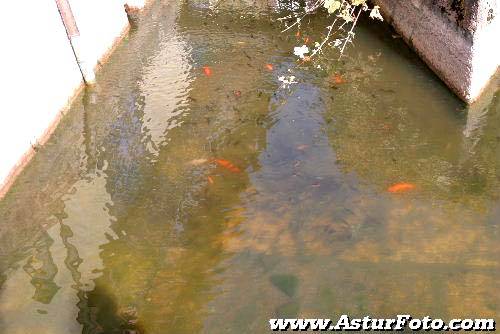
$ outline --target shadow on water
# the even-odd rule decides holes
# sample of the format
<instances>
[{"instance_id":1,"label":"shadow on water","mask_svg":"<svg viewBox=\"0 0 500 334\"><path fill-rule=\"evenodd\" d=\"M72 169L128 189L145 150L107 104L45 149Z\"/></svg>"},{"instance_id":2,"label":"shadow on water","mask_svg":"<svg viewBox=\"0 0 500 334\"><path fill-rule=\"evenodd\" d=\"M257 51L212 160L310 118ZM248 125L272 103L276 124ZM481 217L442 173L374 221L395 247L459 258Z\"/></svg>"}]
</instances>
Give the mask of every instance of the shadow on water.
<instances>
[{"instance_id":1,"label":"shadow on water","mask_svg":"<svg viewBox=\"0 0 500 334\"><path fill-rule=\"evenodd\" d=\"M125 308L121 307L117 304L114 296L107 291L103 290L100 286L97 286L88 296L88 301L85 303L81 302L79 306L81 310L76 321L83 324L82 333L89 334L99 333L114 334L145 334L149 333L144 328L138 318L138 311L132 306ZM96 298L93 296L99 296Z\"/></svg>"}]
</instances>

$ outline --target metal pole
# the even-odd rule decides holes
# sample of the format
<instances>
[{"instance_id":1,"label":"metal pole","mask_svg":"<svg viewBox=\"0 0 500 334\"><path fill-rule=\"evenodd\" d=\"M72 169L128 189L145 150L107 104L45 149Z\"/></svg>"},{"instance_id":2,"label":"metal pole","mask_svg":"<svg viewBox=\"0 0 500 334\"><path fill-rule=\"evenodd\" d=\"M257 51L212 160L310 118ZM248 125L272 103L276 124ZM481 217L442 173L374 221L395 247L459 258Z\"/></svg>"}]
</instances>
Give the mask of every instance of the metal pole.
<instances>
[{"instance_id":1,"label":"metal pole","mask_svg":"<svg viewBox=\"0 0 500 334\"><path fill-rule=\"evenodd\" d=\"M82 50L82 46L80 40L80 34L70 5L68 0L55 0L60 15L66 31L67 35L84 82L88 85L95 83L95 74L93 70L92 66L86 59Z\"/></svg>"}]
</instances>

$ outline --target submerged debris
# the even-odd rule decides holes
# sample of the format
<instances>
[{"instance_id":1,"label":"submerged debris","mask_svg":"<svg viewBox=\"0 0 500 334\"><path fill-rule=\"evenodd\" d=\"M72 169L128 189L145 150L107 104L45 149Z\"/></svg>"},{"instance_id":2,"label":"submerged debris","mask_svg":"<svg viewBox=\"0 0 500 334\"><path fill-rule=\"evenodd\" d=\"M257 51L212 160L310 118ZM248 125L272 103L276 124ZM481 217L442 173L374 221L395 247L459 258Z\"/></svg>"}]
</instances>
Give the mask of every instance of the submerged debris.
<instances>
[{"instance_id":1,"label":"submerged debris","mask_svg":"<svg viewBox=\"0 0 500 334\"><path fill-rule=\"evenodd\" d=\"M208 162L208 159L204 158L199 158L201 159L194 159L189 162L190 165L192 165L196 166L201 165Z\"/></svg>"}]
</instances>

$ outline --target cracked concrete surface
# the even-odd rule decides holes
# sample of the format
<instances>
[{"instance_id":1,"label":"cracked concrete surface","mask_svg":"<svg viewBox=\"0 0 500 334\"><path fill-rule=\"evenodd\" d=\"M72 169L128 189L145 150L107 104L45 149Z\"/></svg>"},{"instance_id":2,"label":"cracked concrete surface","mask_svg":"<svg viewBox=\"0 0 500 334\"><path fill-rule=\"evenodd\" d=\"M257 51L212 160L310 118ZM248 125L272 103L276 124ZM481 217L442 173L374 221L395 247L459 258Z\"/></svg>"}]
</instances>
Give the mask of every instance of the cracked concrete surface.
<instances>
[{"instance_id":1,"label":"cracked concrete surface","mask_svg":"<svg viewBox=\"0 0 500 334\"><path fill-rule=\"evenodd\" d=\"M467 103L472 103L479 97L497 70L500 63L500 0L374 0L380 7L386 19L427 64L448 86L455 94Z\"/></svg>"}]
</instances>

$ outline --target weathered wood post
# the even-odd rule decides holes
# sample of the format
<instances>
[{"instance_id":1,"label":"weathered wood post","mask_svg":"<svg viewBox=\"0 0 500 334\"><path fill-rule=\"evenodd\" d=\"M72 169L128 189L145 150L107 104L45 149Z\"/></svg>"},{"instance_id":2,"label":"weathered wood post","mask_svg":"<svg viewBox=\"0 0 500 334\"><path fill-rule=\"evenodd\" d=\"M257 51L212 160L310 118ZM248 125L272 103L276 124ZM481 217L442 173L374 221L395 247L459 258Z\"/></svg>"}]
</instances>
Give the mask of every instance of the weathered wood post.
<instances>
[{"instance_id":1,"label":"weathered wood post","mask_svg":"<svg viewBox=\"0 0 500 334\"><path fill-rule=\"evenodd\" d=\"M91 64L86 58L85 53L81 44L80 39L80 34L70 5L68 0L55 0L63 23L71 46L74 54L84 82L88 85L91 85L95 83L95 74L93 68Z\"/></svg>"},{"instance_id":2,"label":"weathered wood post","mask_svg":"<svg viewBox=\"0 0 500 334\"><path fill-rule=\"evenodd\" d=\"M144 8L146 4L146 0L129 0L124 4L124 8L127 15L127 17L131 26L137 26L139 21L140 13Z\"/></svg>"}]
</instances>

